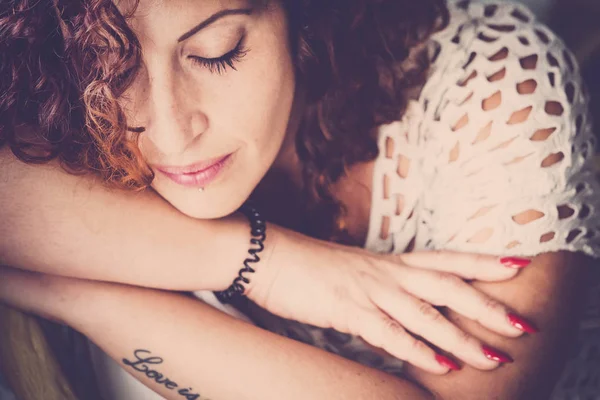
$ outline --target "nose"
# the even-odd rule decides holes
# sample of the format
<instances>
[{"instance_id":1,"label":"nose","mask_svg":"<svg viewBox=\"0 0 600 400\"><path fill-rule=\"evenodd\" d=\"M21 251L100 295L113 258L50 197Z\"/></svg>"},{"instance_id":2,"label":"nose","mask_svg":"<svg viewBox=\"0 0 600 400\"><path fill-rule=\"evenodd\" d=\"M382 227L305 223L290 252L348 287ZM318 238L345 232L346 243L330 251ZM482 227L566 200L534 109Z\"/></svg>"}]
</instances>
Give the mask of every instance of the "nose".
<instances>
[{"instance_id":1,"label":"nose","mask_svg":"<svg viewBox=\"0 0 600 400\"><path fill-rule=\"evenodd\" d=\"M209 128L209 121L207 116L201 109L199 95L192 90L193 85L187 84L184 74L173 67L168 67L164 65L148 70L147 93L143 103L147 103L145 131L145 136L162 155L176 155L184 152Z\"/></svg>"}]
</instances>

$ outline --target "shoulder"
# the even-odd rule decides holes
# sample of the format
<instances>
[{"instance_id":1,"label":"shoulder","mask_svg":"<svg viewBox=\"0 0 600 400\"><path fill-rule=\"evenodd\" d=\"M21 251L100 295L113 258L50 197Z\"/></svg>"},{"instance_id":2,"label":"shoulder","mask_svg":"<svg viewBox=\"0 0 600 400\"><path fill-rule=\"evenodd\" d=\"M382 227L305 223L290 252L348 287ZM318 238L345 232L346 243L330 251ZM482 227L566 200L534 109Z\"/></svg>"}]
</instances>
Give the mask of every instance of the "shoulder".
<instances>
[{"instance_id":1,"label":"shoulder","mask_svg":"<svg viewBox=\"0 0 600 400\"><path fill-rule=\"evenodd\" d=\"M522 45L528 46L537 44L538 40L527 40L530 34L534 34L544 45L549 43L556 37L549 29L539 21L533 13L522 3L510 1L484 1L464 0L460 1L448 0L449 21L447 27L432 36L433 41L445 48L449 48L454 51L462 51L473 45L480 47L488 47L484 43L493 43L508 37L513 37ZM524 37L520 38L520 33L524 33ZM484 42L478 45L477 40Z\"/></svg>"},{"instance_id":2,"label":"shoulder","mask_svg":"<svg viewBox=\"0 0 600 400\"><path fill-rule=\"evenodd\" d=\"M581 77L576 59L560 38L536 19L524 6L511 3L484 3L461 1L451 4L451 25L432 39L433 47L442 46L438 58L434 61L430 76L420 96L420 101L425 113L423 120L424 138L429 146L444 145L446 150L463 147L455 150L465 156L485 153L491 155L502 154L515 155L512 139L538 157L543 150L560 149L569 144L568 152L561 153L564 160L578 168L592 156L596 144L592 129L592 122L588 110L589 96Z\"/></svg>"},{"instance_id":3,"label":"shoulder","mask_svg":"<svg viewBox=\"0 0 600 400\"><path fill-rule=\"evenodd\" d=\"M465 251L525 254L537 254L543 251L582 250L591 255L600 255L600 249L593 239L600 228L599 217L590 211L600 207L600 189L592 160L596 142L588 109L588 98L576 60L560 38L537 20L525 7L510 3L480 3L463 1L451 4L451 22L447 29L432 38L439 53L420 99L424 114L421 127L425 177L430 182L424 196L424 218L433 239L431 246Z\"/></svg>"},{"instance_id":4,"label":"shoulder","mask_svg":"<svg viewBox=\"0 0 600 400\"><path fill-rule=\"evenodd\" d=\"M524 6L512 3L485 3L461 1L450 3L450 26L433 37L431 43L433 63L429 78L421 94L420 100L425 111L425 124L431 123L436 126L429 138L434 141L444 139L446 147L456 145L440 132L446 131L455 132L461 131L461 137L469 136L475 143L481 143L491 135L490 130L501 128L505 131L524 133L537 126L542 130L554 125L559 132L541 131L532 141L544 142L543 138L553 136L552 140L574 141L576 133L590 128L591 121L587 116L588 97L575 58L560 38L544 25L538 22L533 14ZM594 143L589 143L583 153L591 153ZM574 123L574 129L566 125ZM530 133L530 140L536 131Z\"/></svg>"},{"instance_id":5,"label":"shoulder","mask_svg":"<svg viewBox=\"0 0 600 400\"><path fill-rule=\"evenodd\" d=\"M448 26L443 30L433 35L431 39L432 81L443 74L447 79L451 75L459 75L465 71L482 73L499 71L498 66L506 67L511 74L502 77L517 79L524 75L540 75L545 72L553 72L559 75L571 75L578 76L579 72L573 56L561 39L554 34L549 28L537 20L534 14L525 6L519 3L505 2L449 1L450 18ZM555 76L550 85L555 87L560 76ZM499 76L493 81L500 81ZM485 76L491 80L491 75Z\"/></svg>"}]
</instances>

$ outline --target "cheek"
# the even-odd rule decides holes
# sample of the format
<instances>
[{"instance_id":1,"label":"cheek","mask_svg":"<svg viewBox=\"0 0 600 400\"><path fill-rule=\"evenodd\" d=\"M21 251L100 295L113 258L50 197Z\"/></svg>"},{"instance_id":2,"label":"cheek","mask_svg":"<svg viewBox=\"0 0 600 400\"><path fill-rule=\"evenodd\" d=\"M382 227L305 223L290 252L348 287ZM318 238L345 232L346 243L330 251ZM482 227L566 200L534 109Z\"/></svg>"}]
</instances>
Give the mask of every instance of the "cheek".
<instances>
[{"instance_id":1,"label":"cheek","mask_svg":"<svg viewBox=\"0 0 600 400\"><path fill-rule=\"evenodd\" d=\"M271 67L270 71L257 78L252 98L248 103L256 106L253 118L258 129L255 133L258 146L262 147L276 144L281 141L284 135L290 115L295 86L294 77L291 67L289 70L282 63Z\"/></svg>"},{"instance_id":2,"label":"cheek","mask_svg":"<svg viewBox=\"0 0 600 400\"><path fill-rule=\"evenodd\" d=\"M239 124L244 125L251 128L251 132L246 132L246 139L250 134L258 147L262 148L276 146L283 138L291 111L295 88L295 79L294 70L287 44L280 39L275 38L271 41L264 44L261 51L257 51L248 62L247 70L240 70L245 87L242 91L243 95L236 96L236 104L234 110L245 110L245 120L238 120Z\"/></svg>"},{"instance_id":3,"label":"cheek","mask_svg":"<svg viewBox=\"0 0 600 400\"><path fill-rule=\"evenodd\" d=\"M205 149L212 153L220 153L214 149L240 150L236 160L222 182L201 194L194 190L183 189L162 179L154 182L153 187L178 209L188 215L198 218L213 218L229 214L245 200L255 188L276 158L286 133L294 96L295 84L294 70L286 43L272 41L261 46L261 50L251 48L253 54L239 64L238 71L230 71L224 76L211 79L210 83L206 82L198 92L197 102L210 119L210 128L204 137L200 136L195 149L199 153Z\"/></svg>"}]
</instances>

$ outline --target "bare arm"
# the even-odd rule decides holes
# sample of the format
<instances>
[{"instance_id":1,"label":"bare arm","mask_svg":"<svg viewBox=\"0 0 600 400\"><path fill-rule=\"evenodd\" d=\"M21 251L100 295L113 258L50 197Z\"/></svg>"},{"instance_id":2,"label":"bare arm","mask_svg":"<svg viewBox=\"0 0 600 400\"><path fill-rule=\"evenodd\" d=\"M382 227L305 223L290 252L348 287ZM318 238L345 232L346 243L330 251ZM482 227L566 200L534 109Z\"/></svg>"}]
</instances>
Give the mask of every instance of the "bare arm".
<instances>
[{"instance_id":1,"label":"bare arm","mask_svg":"<svg viewBox=\"0 0 600 400\"><path fill-rule=\"evenodd\" d=\"M249 229L247 221L236 217L215 221L195 220L182 214L151 193L128 193L107 189L90 177L71 176L55 165L29 166L6 157L0 182L0 216L4 220L0 227L0 264L61 276L120 283L159 289L192 291L224 289L237 274L249 246ZM454 293L443 290L448 281L436 271L417 271L409 264L398 263L393 257L385 258L357 249L316 240L270 225L263 258L251 279L248 297L259 306L282 317L361 336L395 355L433 373L446 373L449 366L439 363L433 350L406 333L403 326L444 349L452 349L460 332L449 323L439 320L437 324L425 324L430 306L420 300L432 290L448 294L438 300L452 308L460 307L461 300L470 299L469 317L481 315L479 319L483 324L511 337L520 333L505 320L505 311L487 312L484 299L466 285ZM475 279L496 280L510 279L517 271L504 266L499 258L454 253L441 257L423 254L417 264L440 271L465 273ZM465 347L456 355L478 368L491 369L498 364L487 359L477 344L473 342L471 347ZM417 277L422 278L422 284L409 286Z\"/></svg>"},{"instance_id":2,"label":"bare arm","mask_svg":"<svg viewBox=\"0 0 600 400\"><path fill-rule=\"evenodd\" d=\"M108 190L89 178L70 176L56 166L30 166L12 161L5 154L0 169L0 212L3 222L0 226L0 263L52 273L178 290L192 290L225 287L236 273L247 248L247 223L242 218L219 221L197 221L182 215L156 196L149 193L133 194ZM414 375L423 385L444 398L477 399L490 393L502 398L533 398L529 394L547 393L553 381L547 377L558 375L563 357L564 343L572 337L571 327L573 311L577 309L582 270L580 258L572 255L546 256L540 258L517 280L495 284L476 283L478 288L487 292L538 324L543 331L539 335L517 339L503 339L450 312L451 320L485 342L511 354L517 362L490 373L483 372L470 368L438 378L414 370ZM174 252L170 249L176 249L177 263L172 263ZM127 235L128 241L120 240Z\"/></svg>"},{"instance_id":3,"label":"bare arm","mask_svg":"<svg viewBox=\"0 0 600 400\"><path fill-rule=\"evenodd\" d=\"M514 279L504 282L472 282L474 287L536 323L541 332L517 340L501 337L450 310L445 313L451 321L469 334L511 355L515 361L488 374L466 366L461 372L440 377L431 377L411 367L407 368L413 378L445 400L509 399L513 400L548 399L565 363L570 344L574 340L586 287L586 280L592 260L582 254L561 251L542 254L534 258L532 264ZM566 140L559 141L542 162L542 166L557 164L568 153L574 160L581 155L576 151L574 135L592 132L582 129L579 133L572 129L571 119L576 111L565 111L572 106L553 86L543 90L538 84L544 78L535 56L514 61L525 69L537 70L540 74L537 79L518 82L520 92L529 93L531 105L536 103L535 95L545 107L514 110L501 134L511 138L513 149L521 145L523 154L529 151L528 145L533 138L528 128L522 128L521 122L528 119L546 122L543 113L562 115L565 128L557 128L553 135L562 135ZM520 203L523 211L517 215L510 215L511 220L519 224L535 223L540 213L534 209L541 203L551 204L564 199L554 194L568 191L578 183L575 175L567 177L568 185L556 184L552 191L528 192L525 187L515 187L515 194L502 200L513 206ZM513 187L506 175L492 173L500 166L508 171L510 163L498 165L491 161L488 165L489 170L482 168L478 173L493 172L486 175L488 187ZM489 83L502 82L496 94L479 103L485 112L493 110L502 105L505 80L490 78ZM530 174L540 180L548 179L547 168L533 169L522 167L515 174ZM455 181L456 192L466 192L475 188L467 176ZM481 190L478 194L485 206L499 203L494 194ZM469 116L477 115L475 109L467 108L468 114L452 128L456 131L468 124ZM498 57L498 61L515 57L515 53L504 48L490 59ZM581 85L580 77L561 70L557 75ZM482 87L492 93L491 87L477 84L471 86L471 96L477 98ZM490 153L481 149L470 154L471 161L477 158L486 159ZM524 192L533 198L539 197L540 203L523 204ZM564 55L569 54L563 43L556 41L548 46L553 50L561 47ZM476 243L487 241L478 233L469 239ZM587 110L583 97L576 102L579 110ZM593 229L593 225L579 219L582 228ZM463 222L465 231L476 217L474 216ZM506 61L504 71L510 77L511 65ZM477 71L465 72L465 78L472 74L477 75ZM491 118L490 124L504 123ZM576 203L582 199L575 196L572 200ZM580 174L582 166L574 168ZM595 185L590 193L598 192ZM561 178L555 178L555 182L562 182ZM494 221L490 220L490 226L494 228ZM562 220L565 216L553 217ZM560 209L562 202L555 205ZM550 99L561 101L546 102Z\"/></svg>"},{"instance_id":4,"label":"bare arm","mask_svg":"<svg viewBox=\"0 0 600 400\"><path fill-rule=\"evenodd\" d=\"M242 400L267 399L328 399L408 399L412 400L431 399L429 395L415 385L307 345L276 335L230 317L199 301L174 293L123 285L79 280L32 273L0 267L0 292L2 299L20 308L69 324L87 336L117 361L127 372L167 399L184 399L179 390L191 388L187 391L192 399ZM161 357L144 362L139 361L150 357Z\"/></svg>"},{"instance_id":5,"label":"bare arm","mask_svg":"<svg viewBox=\"0 0 600 400\"><path fill-rule=\"evenodd\" d=\"M0 257L0 263L24 269L66 276L125 283L172 290L218 290L227 287L237 272L248 248L249 233L248 224L244 217L234 216L215 221L193 219L185 216L151 191L135 193L108 188L92 176L77 176L66 173L54 162L44 165L27 165L15 159L8 149L4 148L0 150ZM277 228L271 227L271 237Z\"/></svg>"},{"instance_id":6,"label":"bare arm","mask_svg":"<svg viewBox=\"0 0 600 400\"><path fill-rule=\"evenodd\" d=\"M535 398L547 398L564 364L568 341L572 340L587 272L587 257L565 252L540 255L523 274L511 281L499 283L474 283L483 291L508 304L520 313L534 320L541 330L538 334L515 339L507 339L449 311L449 318L467 332L510 354L516 361L491 371L482 371L466 366L460 371L441 376L432 375L408 365L407 374L419 387L314 348L287 339L233 319L195 300L176 294L148 289L18 272L8 276L6 268L0 286L3 300L48 318L60 320L78 329L123 365L122 358L135 361L134 351L142 348L163 359L158 371L179 385L196 388L203 394L215 399L246 398L328 398L429 399L430 395L417 388L424 387L437 398L447 400L476 400L486 398L525 400ZM170 399L180 398L169 389L156 384L139 371L130 371L146 385Z\"/></svg>"},{"instance_id":7,"label":"bare arm","mask_svg":"<svg viewBox=\"0 0 600 400\"><path fill-rule=\"evenodd\" d=\"M580 254L560 252L540 255L534 259L532 265L511 281L490 283L482 282L472 283L480 290L512 308L536 323L540 330L537 334L515 339L502 337L451 311L445 314L464 331L509 354L516 360L511 364L506 364L491 372L484 372L465 366L461 371L443 376L431 376L409 366L409 374L427 388L444 400L511 399L547 399L561 372L577 328L582 306L582 295L585 291L590 259Z\"/></svg>"}]
</instances>

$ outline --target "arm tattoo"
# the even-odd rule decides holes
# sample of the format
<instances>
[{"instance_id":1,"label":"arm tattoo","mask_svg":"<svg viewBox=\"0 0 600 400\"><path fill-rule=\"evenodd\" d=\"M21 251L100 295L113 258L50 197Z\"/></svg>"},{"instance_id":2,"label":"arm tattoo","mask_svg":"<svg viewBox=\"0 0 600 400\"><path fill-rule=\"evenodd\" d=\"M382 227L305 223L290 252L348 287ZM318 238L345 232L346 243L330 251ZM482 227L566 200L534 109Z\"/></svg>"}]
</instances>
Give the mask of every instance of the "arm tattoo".
<instances>
[{"instance_id":1,"label":"arm tattoo","mask_svg":"<svg viewBox=\"0 0 600 400\"><path fill-rule=\"evenodd\" d=\"M150 351L142 349L138 349L133 352L136 359L132 361L125 358L121 359L123 363L137 371L142 372L149 378L170 390L176 390L178 394L185 398L187 400L210 400L207 398L202 399L199 393L193 393L192 387L182 388L175 382L165 377L162 373L150 368L151 365L157 365L163 363L163 359L160 357L152 356Z\"/></svg>"}]
</instances>

